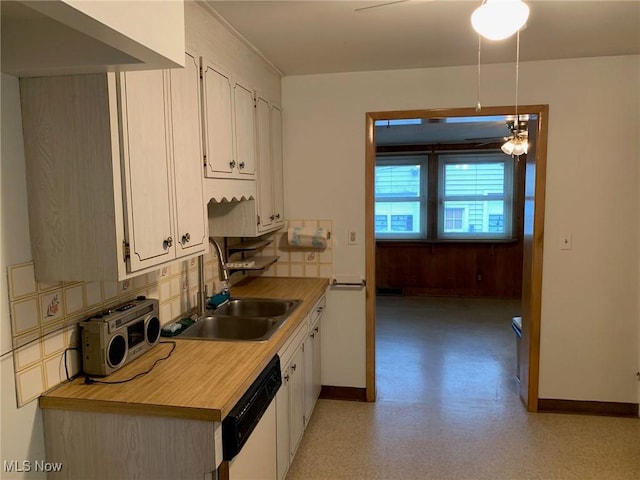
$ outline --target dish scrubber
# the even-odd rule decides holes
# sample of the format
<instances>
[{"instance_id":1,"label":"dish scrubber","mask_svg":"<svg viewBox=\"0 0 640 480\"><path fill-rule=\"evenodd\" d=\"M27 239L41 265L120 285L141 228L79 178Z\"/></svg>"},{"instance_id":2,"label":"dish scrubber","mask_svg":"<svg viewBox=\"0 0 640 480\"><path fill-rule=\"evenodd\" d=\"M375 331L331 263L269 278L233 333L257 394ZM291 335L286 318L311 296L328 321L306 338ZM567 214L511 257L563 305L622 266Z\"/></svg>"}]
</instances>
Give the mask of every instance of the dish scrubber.
<instances>
[{"instance_id":1,"label":"dish scrubber","mask_svg":"<svg viewBox=\"0 0 640 480\"><path fill-rule=\"evenodd\" d=\"M225 304L230 301L230 296L228 292L223 292L218 294L211 296L208 301L208 307L215 309Z\"/></svg>"},{"instance_id":2,"label":"dish scrubber","mask_svg":"<svg viewBox=\"0 0 640 480\"><path fill-rule=\"evenodd\" d=\"M193 324L195 320L188 318L183 318L177 322L171 323L166 325L162 327L161 332L161 337L173 337L179 335L187 328Z\"/></svg>"}]
</instances>

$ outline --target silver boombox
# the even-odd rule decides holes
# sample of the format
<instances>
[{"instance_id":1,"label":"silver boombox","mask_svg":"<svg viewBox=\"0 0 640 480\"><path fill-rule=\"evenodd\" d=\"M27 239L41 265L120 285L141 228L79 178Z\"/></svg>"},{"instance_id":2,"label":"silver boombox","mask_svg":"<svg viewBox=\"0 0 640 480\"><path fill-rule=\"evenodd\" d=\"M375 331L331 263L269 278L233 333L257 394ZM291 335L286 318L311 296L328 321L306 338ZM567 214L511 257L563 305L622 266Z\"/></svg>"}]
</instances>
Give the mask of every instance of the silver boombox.
<instances>
[{"instance_id":1,"label":"silver boombox","mask_svg":"<svg viewBox=\"0 0 640 480\"><path fill-rule=\"evenodd\" d=\"M159 308L157 299L147 299L143 296L115 308L103 311L80 323L82 344L82 364L83 372L88 375L105 376L124 366L150 349L159 342L161 329L159 318Z\"/></svg>"}]
</instances>

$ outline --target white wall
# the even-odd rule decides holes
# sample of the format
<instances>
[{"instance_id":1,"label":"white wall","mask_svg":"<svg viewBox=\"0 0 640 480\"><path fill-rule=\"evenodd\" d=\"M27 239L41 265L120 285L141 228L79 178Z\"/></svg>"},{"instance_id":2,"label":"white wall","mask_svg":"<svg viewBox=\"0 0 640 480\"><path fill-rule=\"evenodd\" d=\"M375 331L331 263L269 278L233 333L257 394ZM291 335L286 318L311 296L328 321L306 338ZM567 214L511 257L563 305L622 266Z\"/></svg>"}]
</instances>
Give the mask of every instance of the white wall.
<instances>
[{"instance_id":1,"label":"white wall","mask_svg":"<svg viewBox=\"0 0 640 480\"><path fill-rule=\"evenodd\" d=\"M625 56L522 63L520 67L520 104L550 104L540 371L539 397L547 398L637 403L640 315L638 302L640 253L639 201L640 56ZM286 216L292 218L328 218L335 222L334 272L364 273L364 244L346 246L346 231L355 229L362 239L364 223L365 112L475 106L476 82L475 66L285 77L283 83ZM331 358L323 384L361 386L365 385L365 359L361 348L365 341L364 294L345 294L331 305L331 315L323 333L323 358ZM483 65L482 105L514 105L514 64ZM573 250L560 251L560 237L566 232L573 234ZM575 140L575 147L565 140Z\"/></svg>"},{"instance_id":2,"label":"white wall","mask_svg":"<svg viewBox=\"0 0 640 480\"><path fill-rule=\"evenodd\" d=\"M0 244L0 353L4 354L11 351L11 337L7 282L6 278L7 266L30 261L31 257L27 210L25 167L18 79L2 74L1 81L1 100L0 213L1 234ZM0 462L15 460L21 462L25 460L44 460L44 442L41 416L35 401L19 409L16 406L16 397L13 356L9 354L0 359L0 432ZM22 474L9 474L2 471L0 478L22 478ZM25 473L24 478L39 478L39 474Z\"/></svg>"}]
</instances>

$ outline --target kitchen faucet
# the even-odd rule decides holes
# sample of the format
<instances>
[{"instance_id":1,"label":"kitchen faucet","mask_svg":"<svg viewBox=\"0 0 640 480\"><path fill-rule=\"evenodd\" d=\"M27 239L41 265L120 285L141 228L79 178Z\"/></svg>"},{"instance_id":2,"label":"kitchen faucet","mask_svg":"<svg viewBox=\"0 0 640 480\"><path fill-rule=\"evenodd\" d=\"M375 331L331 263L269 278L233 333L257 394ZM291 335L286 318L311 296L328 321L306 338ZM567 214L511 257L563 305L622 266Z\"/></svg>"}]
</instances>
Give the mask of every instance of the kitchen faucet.
<instances>
[{"instance_id":1,"label":"kitchen faucet","mask_svg":"<svg viewBox=\"0 0 640 480\"><path fill-rule=\"evenodd\" d=\"M219 278L223 283L223 288L222 293L230 297L229 273L225 263L225 260L223 252L218 242L213 237L209 237L210 243L215 247L218 260L219 274ZM207 294L207 287L204 278L204 262L203 255L198 256L199 284L199 288L198 292L199 296L198 301L198 313L200 316L205 315L208 301Z\"/></svg>"}]
</instances>

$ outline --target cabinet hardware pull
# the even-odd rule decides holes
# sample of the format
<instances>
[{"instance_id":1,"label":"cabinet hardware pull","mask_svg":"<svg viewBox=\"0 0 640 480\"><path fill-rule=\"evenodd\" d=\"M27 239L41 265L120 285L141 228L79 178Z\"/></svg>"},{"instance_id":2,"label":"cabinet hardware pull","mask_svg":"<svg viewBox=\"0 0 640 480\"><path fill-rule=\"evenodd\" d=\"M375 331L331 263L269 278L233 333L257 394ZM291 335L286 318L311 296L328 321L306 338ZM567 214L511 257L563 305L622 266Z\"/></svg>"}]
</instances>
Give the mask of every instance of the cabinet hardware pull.
<instances>
[{"instance_id":1,"label":"cabinet hardware pull","mask_svg":"<svg viewBox=\"0 0 640 480\"><path fill-rule=\"evenodd\" d=\"M317 325L314 329L314 330L316 333L319 332L319 328Z\"/></svg>"},{"instance_id":2,"label":"cabinet hardware pull","mask_svg":"<svg viewBox=\"0 0 640 480\"><path fill-rule=\"evenodd\" d=\"M270 218L272 221L276 218L275 217L274 215L271 215Z\"/></svg>"},{"instance_id":3,"label":"cabinet hardware pull","mask_svg":"<svg viewBox=\"0 0 640 480\"><path fill-rule=\"evenodd\" d=\"M190 242L190 235L188 232L182 236L182 243L183 245Z\"/></svg>"},{"instance_id":4,"label":"cabinet hardware pull","mask_svg":"<svg viewBox=\"0 0 640 480\"><path fill-rule=\"evenodd\" d=\"M230 163L229 161L229 165L231 169L235 168L236 164L236 162L235 161L231 161Z\"/></svg>"},{"instance_id":5,"label":"cabinet hardware pull","mask_svg":"<svg viewBox=\"0 0 640 480\"><path fill-rule=\"evenodd\" d=\"M281 216L278 212L278 215L277 213L275 217L278 219L280 219L280 215Z\"/></svg>"},{"instance_id":6,"label":"cabinet hardware pull","mask_svg":"<svg viewBox=\"0 0 640 480\"><path fill-rule=\"evenodd\" d=\"M290 377L289 376L288 374L284 376L284 380L287 382L288 382Z\"/></svg>"},{"instance_id":7,"label":"cabinet hardware pull","mask_svg":"<svg viewBox=\"0 0 640 480\"><path fill-rule=\"evenodd\" d=\"M239 163L239 167L240 169L244 169L245 167L245 162L243 161Z\"/></svg>"},{"instance_id":8,"label":"cabinet hardware pull","mask_svg":"<svg viewBox=\"0 0 640 480\"><path fill-rule=\"evenodd\" d=\"M296 364L292 364L291 368L292 368L293 371L295 371L297 367L297 366Z\"/></svg>"},{"instance_id":9,"label":"cabinet hardware pull","mask_svg":"<svg viewBox=\"0 0 640 480\"><path fill-rule=\"evenodd\" d=\"M315 338L315 334L313 331L310 335L311 338Z\"/></svg>"},{"instance_id":10,"label":"cabinet hardware pull","mask_svg":"<svg viewBox=\"0 0 640 480\"><path fill-rule=\"evenodd\" d=\"M163 248L166 250L172 246L173 242L173 241L172 237L166 237L168 238L163 241Z\"/></svg>"}]
</instances>

